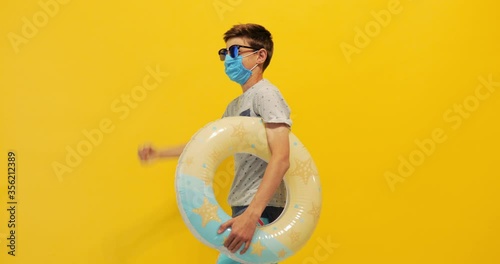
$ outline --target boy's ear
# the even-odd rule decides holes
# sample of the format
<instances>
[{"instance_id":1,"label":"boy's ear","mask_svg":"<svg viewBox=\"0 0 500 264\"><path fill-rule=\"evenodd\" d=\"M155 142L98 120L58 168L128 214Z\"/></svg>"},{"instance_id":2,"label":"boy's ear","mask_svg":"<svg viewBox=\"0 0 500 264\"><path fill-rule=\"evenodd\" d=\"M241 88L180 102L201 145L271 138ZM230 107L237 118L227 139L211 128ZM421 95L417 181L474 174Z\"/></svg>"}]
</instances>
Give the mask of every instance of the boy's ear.
<instances>
[{"instance_id":1,"label":"boy's ear","mask_svg":"<svg viewBox=\"0 0 500 264\"><path fill-rule=\"evenodd\" d=\"M258 64L262 64L266 61L267 57L268 53L267 55L267 50L263 49L260 49L257 54L258 54L257 64L258 62Z\"/></svg>"}]
</instances>

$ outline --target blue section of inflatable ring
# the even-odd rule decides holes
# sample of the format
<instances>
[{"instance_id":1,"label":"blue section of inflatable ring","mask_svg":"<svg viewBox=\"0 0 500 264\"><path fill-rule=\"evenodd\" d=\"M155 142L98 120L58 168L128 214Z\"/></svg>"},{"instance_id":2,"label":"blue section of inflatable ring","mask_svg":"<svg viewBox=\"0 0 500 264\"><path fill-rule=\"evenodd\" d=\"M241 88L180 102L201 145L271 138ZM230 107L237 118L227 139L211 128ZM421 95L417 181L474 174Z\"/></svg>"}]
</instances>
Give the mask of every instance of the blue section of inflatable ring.
<instances>
[{"instance_id":1,"label":"blue section of inflatable ring","mask_svg":"<svg viewBox=\"0 0 500 264\"><path fill-rule=\"evenodd\" d=\"M219 235L217 232L221 224L231 219L220 207L215 197L211 186L206 186L205 182L196 177L184 174L177 175L176 184L178 200L183 218L190 223L188 226L194 234L208 245L218 249L227 253L227 250L223 246L223 240L230 234L230 229ZM253 253L253 243L250 248L244 255L236 254L228 254L250 263L266 263L275 262L292 255L292 252L285 246L277 240L258 228L254 235L254 244L259 238L261 244L264 248L260 255ZM209 201L211 205L217 205L217 215L220 221L212 220L208 221L204 228L202 225L202 217L192 210L202 207L205 198ZM278 258L279 252L285 253Z\"/></svg>"}]
</instances>

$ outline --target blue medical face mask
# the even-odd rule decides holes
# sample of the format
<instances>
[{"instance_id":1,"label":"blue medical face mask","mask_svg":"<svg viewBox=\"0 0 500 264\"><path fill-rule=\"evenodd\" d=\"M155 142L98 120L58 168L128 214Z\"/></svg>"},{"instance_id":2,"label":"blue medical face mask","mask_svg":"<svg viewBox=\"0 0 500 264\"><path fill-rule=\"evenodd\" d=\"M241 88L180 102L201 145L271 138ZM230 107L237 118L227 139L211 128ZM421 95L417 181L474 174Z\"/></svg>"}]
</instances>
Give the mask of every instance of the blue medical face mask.
<instances>
[{"instance_id":1,"label":"blue medical face mask","mask_svg":"<svg viewBox=\"0 0 500 264\"><path fill-rule=\"evenodd\" d=\"M238 55L238 56L234 58L231 56L225 56L225 71L228 77L233 81L241 85L245 84L248 80L252 74L252 71L259 65L257 64L249 70L249 69L245 68L245 67L242 62L243 58L254 54L258 52L259 51L256 51L244 56Z\"/></svg>"}]
</instances>

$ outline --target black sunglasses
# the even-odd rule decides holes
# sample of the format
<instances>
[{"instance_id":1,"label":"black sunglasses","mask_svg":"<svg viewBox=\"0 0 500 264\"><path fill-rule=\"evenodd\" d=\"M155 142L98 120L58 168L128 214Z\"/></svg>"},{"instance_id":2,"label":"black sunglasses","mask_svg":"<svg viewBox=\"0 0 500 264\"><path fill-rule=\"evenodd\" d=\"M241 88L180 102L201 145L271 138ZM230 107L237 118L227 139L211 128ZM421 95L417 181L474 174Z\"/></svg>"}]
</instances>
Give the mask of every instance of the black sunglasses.
<instances>
[{"instance_id":1,"label":"black sunglasses","mask_svg":"<svg viewBox=\"0 0 500 264\"><path fill-rule=\"evenodd\" d=\"M242 48L247 48L251 49L255 51L261 49L259 48L254 47L239 45L233 45L228 48L230 49L223 48L218 51L218 55L219 55L221 61L224 61L226 56L228 53L229 50L229 54L232 58L236 58L239 54L239 49Z\"/></svg>"}]
</instances>

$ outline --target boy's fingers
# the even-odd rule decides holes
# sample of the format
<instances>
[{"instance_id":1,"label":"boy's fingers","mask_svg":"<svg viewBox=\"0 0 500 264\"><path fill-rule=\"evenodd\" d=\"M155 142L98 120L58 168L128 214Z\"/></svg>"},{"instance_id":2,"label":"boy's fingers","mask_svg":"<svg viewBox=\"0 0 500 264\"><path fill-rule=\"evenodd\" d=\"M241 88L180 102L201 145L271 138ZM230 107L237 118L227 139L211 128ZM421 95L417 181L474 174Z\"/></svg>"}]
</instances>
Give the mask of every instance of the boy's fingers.
<instances>
[{"instance_id":1,"label":"boy's fingers","mask_svg":"<svg viewBox=\"0 0 500 264\"><path fill-rule=\"evenodd\" d=\"M221 225L218 230L218 234L221 234L222 233L228 228L232 225L232 220L230 220L226 222Z\"/></svg>"},{"instance_id":2,"label":"boy's fingers","mask_svg":"<svg viewBox=\"0 0 500 264\"><path fill-rule=\"evenodd\" d=\"M244 249L239 253L242 254L243 254L249 249L250 245L250 241L246 241L248 242L245 242L245 246Z\"/></svg>"},{"instance_id":3,"label":"boy's fingers","mask_svg":"<svg viewBox=\"0 0 500 264\"><path fill-rule=\"evenodd\" d=\"M233 254L234 253L239 249L240 249L243 243L243 241L238 242L236 245L235 243L234 247L230 248L230 250ZM234 245L232 245L230 245L232 246Z\"/></svg>"}]
</instances>

